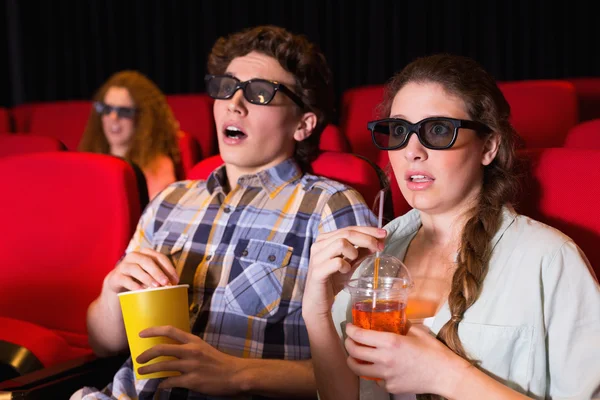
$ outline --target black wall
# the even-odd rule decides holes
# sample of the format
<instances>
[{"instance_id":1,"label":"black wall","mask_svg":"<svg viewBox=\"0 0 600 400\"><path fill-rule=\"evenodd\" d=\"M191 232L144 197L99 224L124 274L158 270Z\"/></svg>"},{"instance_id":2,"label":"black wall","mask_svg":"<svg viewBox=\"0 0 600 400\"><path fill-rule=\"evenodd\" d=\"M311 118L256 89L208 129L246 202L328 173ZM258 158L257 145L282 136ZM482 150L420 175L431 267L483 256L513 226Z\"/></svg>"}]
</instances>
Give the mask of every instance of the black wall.
<instances>
[{"instance_id":1,"label":"black wall","mask_svg":"<svg viewBox=\"0 0 600 400\"><path fill-rule=\"evenodd\" d=\"M589 2L577 0L552 4L548 0L490 1L416 0L141 0L62 0L58 1L0 0L0 82L0 106L9 106L25 102L89 98L97 87L112 73L122 69L137 69L149 76L168 94L202 91L207 54L217 37L243 28L261 24L275 24L306 35L321 46L329 61L335 76L336 93L358 85L382 83L414 57L440 51L446 51L472 56L482 63L500 80L600 76L600 23Z\"/></svg>"}]
</instances>

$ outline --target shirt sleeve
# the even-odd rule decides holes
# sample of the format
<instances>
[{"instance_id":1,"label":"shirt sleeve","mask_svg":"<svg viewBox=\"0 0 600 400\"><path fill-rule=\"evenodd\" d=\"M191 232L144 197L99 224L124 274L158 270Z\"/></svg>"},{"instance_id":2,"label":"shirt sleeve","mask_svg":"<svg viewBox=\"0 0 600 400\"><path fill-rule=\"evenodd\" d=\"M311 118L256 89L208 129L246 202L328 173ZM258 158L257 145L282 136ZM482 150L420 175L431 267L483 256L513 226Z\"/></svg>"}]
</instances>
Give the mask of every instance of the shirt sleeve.
<instances>
[{"instance_id":1,"label":"shirt sleeve","mask_svg":"<svg viewBox=\"0 0 600 400\"><path fill-rule=\"evenodd\" d=\"M147 206L138 222L135 232L129 243L124 255L125 255L133 251L139 251L145 248L153 248L153 240L155 223L159 210L164 203L165 199L175 190L180 186L175 183L169 186L159 193Z\"/></svg>"},{"instance_id":2,"label":"shirt sleeve","mask_svg":"<svg viewBox=\"0 0 600 400\"><path fill-rule=\"evenodd\" d=\"M555 399L590 399L600 396L600 288L588 260L574 242L567 241L547 268L543 269L542 276L544 307L544 316L546 329L549 383L547 398Z\"/></svg>"},{"instance_id":3,"label":"shirt sleeve","mask_svg":"<svg viewBox=\"0 0 600 400\"><path fill-rule=\"evenodd\" d=\"M362 196L355 189L349 189L344 191L340 191L331 196L324 209L319 227L319 233L329 232L349 226L377 226L377 218L366 204ZM346 338L342 327L347 319L347 307L350 301L350 296L346 291L341 291L336 297L333 305L332 312L336 329L342 341Z\"/></svg>"},{"instance_id":4,"label":"shirt sleeve","mask_svg":"<svg viewBox=\"0 0 600 400\"><path fill-rule=\"evenodd\" d=\"M318 233L331 232L349 226L377 226L377 218L366 204L362 196L354 188L341 191L335 192L328 200L323 210L320 223L318 229Z\"/></svg>"}]
</instances>

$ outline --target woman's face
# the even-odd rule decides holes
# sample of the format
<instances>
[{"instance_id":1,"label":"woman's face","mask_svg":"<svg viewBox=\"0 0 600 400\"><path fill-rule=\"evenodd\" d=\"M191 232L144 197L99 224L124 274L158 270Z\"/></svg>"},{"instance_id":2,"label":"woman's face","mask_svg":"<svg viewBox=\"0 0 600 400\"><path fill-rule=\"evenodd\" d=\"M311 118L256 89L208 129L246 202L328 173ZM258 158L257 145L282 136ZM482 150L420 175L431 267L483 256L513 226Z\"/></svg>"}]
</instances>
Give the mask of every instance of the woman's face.
<instances>
[{"instance_id":1,"label":"woman's face","mask_svg":"<svg viewBox=\"0 0 600 400\"><path fill-rule=\"evenodd\" d=\"M411 206L421 211L433 214L464 210L476 199L482 185L484 165L491 164L498 148L488 138L482 139L475 131L459 127L457 140L451 148L444 150L432 150L423 146L415 133L411 134L407 143L403 148L387 152L401 192ZM395 96L392 104L390 117L404 119L413 124L430 117L446 117L471 121L466 105L462 99L448 93L439 83L408 83Z\"/></svg>"},{"instance_id":2,"label":"woman's face","mask_svg":"<svg viewBox=\"0 0 600 400\"><path fill-rule=\"evenodd\" d=\"M135 105L127 89L123 87L116 87L112 86L106 93L103 100L105 107L105 111L101 115L103 130L111 149L129 147L133 138L135 131L135 112L131 112ZM123 109L119 113L119 108Z\"/></svg>"}]
</instances>

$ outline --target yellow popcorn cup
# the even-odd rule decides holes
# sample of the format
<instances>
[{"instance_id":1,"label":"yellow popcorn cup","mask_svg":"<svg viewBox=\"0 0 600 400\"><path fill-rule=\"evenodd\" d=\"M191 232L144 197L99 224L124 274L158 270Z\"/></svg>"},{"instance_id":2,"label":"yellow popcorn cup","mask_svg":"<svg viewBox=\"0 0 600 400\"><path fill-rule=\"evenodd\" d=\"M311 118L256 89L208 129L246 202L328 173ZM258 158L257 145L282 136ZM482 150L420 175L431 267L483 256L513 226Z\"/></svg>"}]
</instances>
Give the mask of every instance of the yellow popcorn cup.
<instances>
[{"instance_id":1,"label":"yellow popcorn cup","mask_svg":"<svg viewBox=\"0 0 600 400\"><path fill-rule=\"evenodd\" d=\"M141 375L137 372L139 367L176 358L168 356L160 356L144 364L139 364L135 361L140 354L158 344L177 344L178 342L164 336L147 338L140 338L139 333L143 330L151 327L169 325L180 329L186 332L190 332L190 326L188 306L188 285L182 285L168 286L118 293L135 374L137 379L161 378L181 375L176 371L162 371L154 373Z\"/></svg>"}]
</instances>

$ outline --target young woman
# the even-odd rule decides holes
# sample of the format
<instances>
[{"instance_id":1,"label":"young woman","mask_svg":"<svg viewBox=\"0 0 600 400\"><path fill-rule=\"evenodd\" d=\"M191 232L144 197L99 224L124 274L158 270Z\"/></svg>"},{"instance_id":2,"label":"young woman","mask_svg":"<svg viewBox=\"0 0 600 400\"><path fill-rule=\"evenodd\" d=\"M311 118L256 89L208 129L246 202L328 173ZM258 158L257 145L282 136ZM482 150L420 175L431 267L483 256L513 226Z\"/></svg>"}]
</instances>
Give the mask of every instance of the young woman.
<instances>
[{"instance_id":1,"label":"young woman","mask_svg":"<svg viewBox=\"0 0 600 400\"><path fill-rule=\"evenodd\" d=\"M108 154L123 158L141 168L146 179L150 199L179 178L184 179L178 173L180 158L178 143L178 125L164 95L154 83L137 71L121 71L110 77L98 91L94 98L94 106L79 149L85 151Z\"/></svg>"},{"instance_id":2,"label":"young woman","mask_svg":"<svg viewBox=\"0 0 600 400\"><path fill-rule=\"evenodd\" d=\"M312 246L308 280L303 302L303 314L308 330L320 399L400 399L442 397L453 399L589 399L600 394L600 290L587 259L571 239L555 229L517 213L510 206L516 183L514 172L514 131L509 122L510 108L491 76L472 59L449 55L436 55L414 60L389 83L383 108L389 118L369 123L375 144L388 152L399 187L413 210L389 223L384 230L365 227L347 228L321 235ZM407 307L408 318L421 318L423 323L412 325L406 336L360 329L352 324L350 296L341 289L355 269L359 255L379 250L404 260L415 282ZM380 381L358 379L358 375L373 377ZM344 335L343 346L338 335Z\"/></svg>"}]
</instances>

